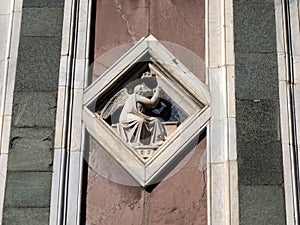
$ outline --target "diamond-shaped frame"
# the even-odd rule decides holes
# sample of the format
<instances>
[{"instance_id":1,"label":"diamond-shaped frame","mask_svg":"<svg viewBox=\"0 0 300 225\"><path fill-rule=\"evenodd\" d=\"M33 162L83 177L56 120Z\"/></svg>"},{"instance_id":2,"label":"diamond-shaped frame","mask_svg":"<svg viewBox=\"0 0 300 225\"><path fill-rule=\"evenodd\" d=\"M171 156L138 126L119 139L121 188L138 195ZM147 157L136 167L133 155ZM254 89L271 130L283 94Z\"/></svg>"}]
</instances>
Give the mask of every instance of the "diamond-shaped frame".
<instances>
[{"instance_id":1,"label":"diamond-shaped frame","mask_svg":"<svg viewBox=\"0 0 300 225\"><path fill-rule=\"evenodd\" d=\"M93 137L142 187L161 181L167 174L168 168L173 168L183 156L190 145L194 144L199 134L206 126L210 118L210 106L209 108L210 98L208 88L177 59L153 36L149 35L148 37L143 38L138 42L112 66L92 84L85 89L83 97L83 122L88 131ZM148 53L152 58L153 68L161 78L165 78L166 82L171 79L189 94L180 95L183 97L179 103L185 103L187 107L191 107L188 111L188 117L176 130L158 150L155 155L145 162L138 160L135 152L121 139L116 134L105 121L98 120L90 106L94 106L99 96L113 88L113 84L129 69L142 58ZM180 92L178 88L176 90Z\"/></svg>"}]
</instances>

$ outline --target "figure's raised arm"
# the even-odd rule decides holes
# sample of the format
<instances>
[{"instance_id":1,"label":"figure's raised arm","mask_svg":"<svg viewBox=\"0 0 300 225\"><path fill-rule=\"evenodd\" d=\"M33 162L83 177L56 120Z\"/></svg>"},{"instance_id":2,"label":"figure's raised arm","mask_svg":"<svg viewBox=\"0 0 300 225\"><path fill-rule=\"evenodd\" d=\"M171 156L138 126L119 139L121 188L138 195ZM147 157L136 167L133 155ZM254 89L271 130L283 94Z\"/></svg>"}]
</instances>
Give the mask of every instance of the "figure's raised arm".
<instances>
[{"instance_id":1,"label":"figure's raised arm","mask_svg":"<svg viewBox=\"0 0 300 225\"><path fill-rule=\"evenodd\" d=\"M159 102L159 97L161 90L160 86L159 88L158 86L155 90L154 88L154 94L151 98L151 99L144 97L140 95L137 96L137 101L145 105L146 107L151 108L155 108L156 106Z\"/></svg>"}]
</instances>

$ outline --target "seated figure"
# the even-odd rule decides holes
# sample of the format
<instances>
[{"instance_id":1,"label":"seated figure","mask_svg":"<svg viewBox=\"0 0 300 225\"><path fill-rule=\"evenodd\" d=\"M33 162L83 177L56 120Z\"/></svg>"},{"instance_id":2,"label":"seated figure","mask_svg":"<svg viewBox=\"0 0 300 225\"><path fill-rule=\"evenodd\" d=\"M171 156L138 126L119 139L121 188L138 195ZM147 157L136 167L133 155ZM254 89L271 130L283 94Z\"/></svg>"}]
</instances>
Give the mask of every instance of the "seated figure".
<instances>
[{"instance_id":1,"label":"seated figure","mask_svg":"<svg viewBox=\"0 0 300 225\"><path fill-rule=\"evenodd\" d=\"M123 140L127 142L130 146L134 148L138 148L142 146L146 146L153 149L157 148L162 144L166 137L166 132L159 119L155 117L150 117L145 114L145 110L148 109L155 108L159 102L159 96L162 89L158 86L152 90L144 84L138 84L134 89L132 94L128 93L126 88L124 88L115 95L105 106L101 112L101 118L106 119L114 113L118 108L123 107L120 114L119 121L117 125L117 129L118 133ZM151 95L151 98L146 97Z\"/></svg>"}]
</instances>

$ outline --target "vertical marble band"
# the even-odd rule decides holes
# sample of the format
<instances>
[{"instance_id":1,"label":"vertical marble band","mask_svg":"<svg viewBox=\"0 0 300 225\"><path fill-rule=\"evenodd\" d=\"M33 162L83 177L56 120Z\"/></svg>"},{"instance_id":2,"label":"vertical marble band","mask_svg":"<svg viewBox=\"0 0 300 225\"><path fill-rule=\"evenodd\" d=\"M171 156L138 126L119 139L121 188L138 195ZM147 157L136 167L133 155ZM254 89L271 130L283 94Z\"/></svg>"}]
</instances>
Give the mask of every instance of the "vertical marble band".
<instances>
[{"instance_id":1,"label":"vertical marble band","mask_svg":"<svg viewBox=\"0 0 300 225\"><path fill-rule=\"evenodd\" d=\"M300 55L300 34L299 27L300 23L299 19L300 13L299 1L293 0L289 1L281 0L275 0L276 20L277 44L278 71L279 81L280 110L281 128L284 175L285 200L286 210L286 224L290 225L299 224L298 212L299 210L297 203L298 201L296 191L295 168L296 163L294 160L295 153L292 144L293 143L292 139L296 139L298 144L298 153L299 155L300 143L300 61L299 63ZM294 115L296 127L296 133L293 134L292 130L292 117L293 117L290 104L294 104ZM292 51L292 56L288 48L288 38L290 38L291 43L290 47ZM294 78L290 81L289 72L289 71L293 70ZM288 57L292 57L293 61L289 65ZM290 30L289 32L286 26L288 22L290 26ZM292 90L294 99L291 99L291 92ZM285 3L287 3L287 12L285 9Z\"/></svg>"},{"instance_id":2,"label":"vertical marble band","mask_svg":"<svg viewBox=\"0 0 300 225\"><path fill-rule=\"evenodd\" d=\"M56 121L54 162L50 211L50 225L66 224L75 225L80 223L81 185L83 150L83 145L84 129L81 117L82 99L83 89L86 85L87 79L89 48L89 37L91 10L91 0L65 0L62 42L59 78L58 97Z\"/></svg>"},{"instance_id":3,"label":"vertical marble band","mask_svg":"<svg viewBox=\"0 0 300 225\"><path fill-rule=\"evenodd\" d=\"M206 23L206 60L208 81L211 94L211 121L209 125L208 131L208 224L214 225L221 224L239 224L238 180L237 167L236 132L235 97L235 69L234 46L233 17L233 0L206 1L206 10L207 14Z\"/></svg>"},{"instance_id":4,"label":"vertical marble band","mask_svg":"<svg viewBox=\"0 0 300 225\"><path fill-rule=\"evenodd\" d=\"M21 21L22 9L23 0L13 0L8 2L4 0L0 0L0 24L2 30L0 34L0 50L1 48L0 57L0 224L2 224L2 220L5 189L7 166L9 146L11 123L12 112L13 96L15 79L17 58L19 42Z\"/></svg>"}]
</instances>

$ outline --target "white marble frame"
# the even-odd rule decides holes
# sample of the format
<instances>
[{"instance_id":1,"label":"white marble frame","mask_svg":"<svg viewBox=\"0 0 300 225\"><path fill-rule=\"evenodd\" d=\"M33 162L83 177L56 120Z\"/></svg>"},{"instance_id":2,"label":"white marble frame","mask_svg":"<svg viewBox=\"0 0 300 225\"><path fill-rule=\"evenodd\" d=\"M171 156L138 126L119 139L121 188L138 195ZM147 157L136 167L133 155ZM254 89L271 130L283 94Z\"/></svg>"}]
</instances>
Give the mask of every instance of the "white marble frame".
<instances>
[{"instance_id":1,"label":"white marble frame","mask_svg":"<svg viewBox=\"0 0 300 225\"><path fill-rule=\"evenodd\" d=\"M233 0L216 0L212 1L206 0L206 53L207 81L211 94L211 120L208 126L207 168L208 184L208 225L220 225L239 224L238 187L235 119L234 47L233 32ZM86 84L88 59L89 29L91 10L91 0L81 0L78 9L79 18L74 18L74 13L76 9L75 0L65 0L65 8L59 90L59 97L57 113L54 167L51 202L50 225L67 224L74 225L79 224L80 219L81 189L81 176L83 140L83 132L84 128L81 123L82 114L81 110L72 110L70 114L66 114L68 107L67 100L72 97L74 108L81 107L83 88ZM73 47L78 54L71 59L70 53ZM75 26L77 30L77 34L74 38L71 32ZM70 43L75 39L78 44L72 47ZM70 116L74 117L72 123L67 126ZM71 76L73 81L72 86L67 83ZM73 70L70 74L69 66L72 61ZM67 176L68 183L64 183ZM67 204L67 209L63 206Z\"/></svg>"},{"instance_id":2,"label":"white marble frame","mask_svg":"<svg viewBox=\"0 0 300 225\"><path fill-rule=\"evenodd\" d=\"M194 75L153 36L150 35L145 38L143 38L137 43L99 78L84 91L83 100L83 121L88 131L115 160L143 187L150 184L160 176L162 171L176 159L178 155L185 151L185 147L192 141L194 136L199 134L206 126L210 118L210 110L209 106L210 98L207 86L204 84ZM105 91L110 89L114 86L114 82L123 76L127 69L147 53L150 54L152 58L155 57L153 63L159 63L168 71L168 75L158 73L157 76L161 77L161 81L168 76L168 80L173 80L173 87L175 88L175 79L180 87L174 90L182 94L176 99L172 92L162 82L160 86L165 88L166 93L179 105L186 110L189 116L174 133L171 137L168 138L164 145L160 147L154 157L145 164L139 161L132 150L120 139L112 131L105 122L97 119L95 113L90 111L90 105L94 106L96 101ZM189 93L184 93L183 89L188 90ZM197 101L192 101L192 99L197 99Z\"/></svg>"},{"instance_id":3,"label":"white marble frame","mask_svg":"<svg viewBox=\"0 0 300 225\"><path fill-rule=\"evenodd\" d=\"M284 0L275 0L275 1L277 40L277 50L278 66L279 86L280 108L281 132L283 158L284 180L286 215L286 225L294 225L299 224L297 199L296 198L295 173L294 169L295 163L293 158L294 154L290 139L292 138L291 128L292 120L291 122L290 99L290 86L291 84L295 94L295 108L297 129L296 138L298 142L298 153L300 149L300 33L299 29L300 23L299 19L300 11L299 1L295 0L289 1L289 5L292 41L293 57L294 61L292 66L294 70L294 83L291 82L288 77L288 55L286 25L286 17L284 7Z\"/></svg>"},{"instance_id":4,"label":"white marble frame","mask_svg":"<svg viewBox=\"0 0 300 225\"><path fill-rule=\"evenodd\" d=\"M9 149L9 145L11 125L12 110L14 86L15 82L16 67L18 50L20 33L23 0L13 0L9 2L4 0L0 0L0 25L1 29L0 38L0 109L0 224L2 224L3 207L4 201L6 178Z\"/></svg>"}]
</instances>

